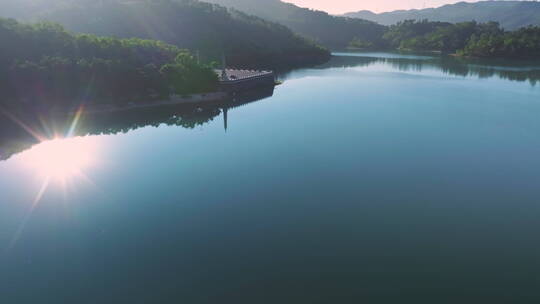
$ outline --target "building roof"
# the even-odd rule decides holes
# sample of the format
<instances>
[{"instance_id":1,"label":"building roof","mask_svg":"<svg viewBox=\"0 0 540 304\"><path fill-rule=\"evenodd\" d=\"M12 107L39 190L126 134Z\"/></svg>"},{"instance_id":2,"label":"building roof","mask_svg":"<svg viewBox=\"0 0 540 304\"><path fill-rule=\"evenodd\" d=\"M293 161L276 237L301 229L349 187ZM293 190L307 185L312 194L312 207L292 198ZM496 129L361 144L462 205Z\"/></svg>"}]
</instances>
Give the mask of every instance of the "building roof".
<instances>
[{"instance_id":1,"label":"building roof","mask_svg":"<svg viewBox=\"0 0 540 304\"><path fill-rule=\"evenodd\" d=\"M226 74L226 78L222 76L222 71L224 70L216 70L220 78L220 81L230 81L241 80L258 77L271 75L274 73L270 71L245 70L237 69L226 69L225 72Z\"/></svg>"}]
</instances>

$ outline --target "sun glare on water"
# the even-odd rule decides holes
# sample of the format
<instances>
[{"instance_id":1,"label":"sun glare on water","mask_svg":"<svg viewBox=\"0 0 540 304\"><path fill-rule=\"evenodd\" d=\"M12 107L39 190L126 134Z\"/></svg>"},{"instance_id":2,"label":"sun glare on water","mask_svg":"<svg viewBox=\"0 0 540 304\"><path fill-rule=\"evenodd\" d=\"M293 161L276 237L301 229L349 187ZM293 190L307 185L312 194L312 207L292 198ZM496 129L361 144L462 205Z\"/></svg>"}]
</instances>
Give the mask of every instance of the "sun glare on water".
<instances>
[{"instance_id":1,"label":"sun glare on water","mask_svg":"<svg viewBox=\"0 0 540 304\"><path fill-rule=\"evenodd\" d=\"M96 137L78 137L74 138L55 139L42 142L20 155L20 162L31 171L31 174L36 176L40 181L39 189L29 207L29 209L7 248L8 251L13 248L20 237L34 210L38 205L52 182L56 182L66 195L68 189L68 185L75 179L80 178L87 182L92 182L86 175L86 171L97 163L98 142Z\"/></svg>"},{"instance_id":2,"label":"sun glare on water","mask_svg":"<svg viewBox=\"0 0 540 304\"><path fill-rule=\"evenodd\" d=\"M40 176L51 180L64 181L75 177L84 175L84 170L92 166L96 163L96 142L91 137L81 138L57 139L43 142L26 152L21 159L24 164L34 170Z\"/></svg>"}]
</instances>

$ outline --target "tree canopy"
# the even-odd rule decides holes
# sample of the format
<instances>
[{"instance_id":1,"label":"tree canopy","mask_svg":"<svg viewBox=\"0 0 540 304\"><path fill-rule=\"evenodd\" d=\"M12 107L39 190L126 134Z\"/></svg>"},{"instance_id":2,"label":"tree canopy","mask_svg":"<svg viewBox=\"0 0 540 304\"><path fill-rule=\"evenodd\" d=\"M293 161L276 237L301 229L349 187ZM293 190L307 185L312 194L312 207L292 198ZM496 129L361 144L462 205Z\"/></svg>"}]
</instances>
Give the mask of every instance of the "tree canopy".
<instances>
[{"instance_id":1,"label":"tree canopy","mask_svg":"<svg viewBox=\"0 0 540 304\"><path fill-rule=\"evenodd\" d=\"M504 31L497 22L482 23L472 22L464 22L455 24L440 22L406 20L390 27L383 37L391 48L419 51L438 51L444 53L454 53L462 56L485 57L513 58L520 59L540 59L540 27L531 26L514 31Z\"/></svg>"},{"instance_id":2,"label":"tree canopy","mask_svg":"<svg viewBox=\"0 0 540 304\"><path fill-rule=\"evenodd\" d=\"M477 57L501 57L508 58L531 59L540 59L540 27L535 27L532 26L511 32L493 32L483 33L479 35L473 34L464 48L458 52L462 55Z\"/></svg>"},{"instance_id":3,"label":"tree canopy","mask_svg":"<svg viewBox=\"0 0 540 304\"><path fill-rule=\"evenodd\" d=\"M49 107L55 103L77 102L82 100L123 102L144 99L165 97L181 86L183 93L193 93L211 90L217 82L217 77L210 66L200 64L186 51L159 41L145 40L135 38L123 39L96 36L89 34L72 34L59 25L52 23L23 24L11 19L0 19L0 41L6 41L0 51L0 87L4 98L24 100L38 106L43 102L42 106ZM173 78L169 77L170 74L183 75Z\"/></svg>"}]
</instances>

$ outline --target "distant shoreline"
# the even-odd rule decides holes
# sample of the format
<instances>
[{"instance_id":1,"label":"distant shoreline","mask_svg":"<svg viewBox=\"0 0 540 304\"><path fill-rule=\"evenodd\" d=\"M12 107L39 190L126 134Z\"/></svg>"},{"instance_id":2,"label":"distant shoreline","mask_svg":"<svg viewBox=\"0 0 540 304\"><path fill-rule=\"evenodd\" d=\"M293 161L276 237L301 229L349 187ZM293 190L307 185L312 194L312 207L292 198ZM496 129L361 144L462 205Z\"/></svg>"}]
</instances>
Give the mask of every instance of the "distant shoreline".
<instances>
[{"instance_id":1,"label":"distant shoreline","mask_svg":"<svg viewBox=\"0 0 540 304\"><path fill-rule=\"evenodd\" d=\"M386 48L367 48L347 47L344 51L359 52L386 52L395 53L393 52L408 54L433 55L447 56L455 58L468 59L493 60L510 60L518 62L529 61L536 62L540 62L540 59L532 57L531 58L523 57L524 58L517 57L507 56L509 57L501 56L481 56L461 55L455 52L453 53L447 53L437 50L419 50L399 48L398 49Z\"/></svg>"}]
</instances>

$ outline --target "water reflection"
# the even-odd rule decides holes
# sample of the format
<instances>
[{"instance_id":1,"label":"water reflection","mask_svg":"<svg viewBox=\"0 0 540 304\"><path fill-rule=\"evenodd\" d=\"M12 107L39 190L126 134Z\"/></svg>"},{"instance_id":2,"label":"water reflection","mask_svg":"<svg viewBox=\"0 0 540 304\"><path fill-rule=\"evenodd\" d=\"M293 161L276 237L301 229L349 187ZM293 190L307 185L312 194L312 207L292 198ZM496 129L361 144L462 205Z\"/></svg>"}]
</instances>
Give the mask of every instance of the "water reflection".
<instances>
[{"instance_id":1,"label":"water reflection","mask_svg":"<svg viewBox=\"0 0 540 304\"><path fill-rule=\"evenodd\" d=\"M128 135L82 137L82 141L97 138L97 162L83 163L82 169L95 185L77 179L65 196L60 186L37 183L21 170L19 160L26 152L0 164L0 281L5 278L1 295L12 303L77 303L84 297L91 303L257 303L269 294L265 303L302 303L333 302L337 297L355 302L428 303L451 297L457 303L528 303L537 298L538 242L540 207L539 112L540 89L528 89L528 84L506 81L447 81L441 72L427 71L428 77L405 77L386 64L376 64L369 68L297 70L305 78L286 82L272 99L232 110L243 102L192 108L186 107L81 118L73 135L129 131L142 126L163 124L159 131L148 127ZM1 148L8 139L16 142L31 136L17 123L13 129L25 135L15 138L3 128L4 122L0 119ZM220 115L228 108L232 134L223 134ZM70 127L73 117L56 121L58 134ZM54 134L54 127L44 128L37 118L32 124L43 133ZM204 123L206 130L190 132L182 128ZM164 122L182 127L163 127Z\"/></svg>"},{"instance_id":2,"label":"water reflection","mask_svg":"<svg viewBox=\"0 0 540 304\"><path fill-rule=\"evenodd\" d=\"M396 56L385 56L377 57L376 54L369 53L365 54L361 53L336 53L332 60L325 64L318 66L317 69L356 67L366 67L377 64L385 64L399 71L407 72L411 71L416 72L421 72L427 70L433 70L440 71L448 75L466 77L489 78L496 77L503 79L522 82L527 81L534 87L540 80L540 63L536 62L527 62L473 59L456 58L447 56Z\"/></svg>"},{"instance_id":3,"label":"water reflection","mask_svg":"<svg viewBox=\"0 0 540 304\"><path fill-rule=\"evenodd\" d=\"M163 124L191 129L211 122L218 116L223 113L225 120L224 128L227 129L227 112L231 109L272 96L275 88L271 87L237 94L224 101L203 104L167 106L151 109L135 110L118 113L106 113L91 115L76 113L72 115L48 115L25 108L3 105L0 115L0 160L6 160L23 151L31 149L25 157L25 162L32 164L43 174L62 177L75 174L82 167L89 165L92 160L87 152L92 151L91 141L66 140L62 138L80 136L125 133L132 130L148 126L158 126Z\"/></svg>"}]
</instances>

